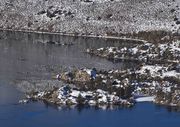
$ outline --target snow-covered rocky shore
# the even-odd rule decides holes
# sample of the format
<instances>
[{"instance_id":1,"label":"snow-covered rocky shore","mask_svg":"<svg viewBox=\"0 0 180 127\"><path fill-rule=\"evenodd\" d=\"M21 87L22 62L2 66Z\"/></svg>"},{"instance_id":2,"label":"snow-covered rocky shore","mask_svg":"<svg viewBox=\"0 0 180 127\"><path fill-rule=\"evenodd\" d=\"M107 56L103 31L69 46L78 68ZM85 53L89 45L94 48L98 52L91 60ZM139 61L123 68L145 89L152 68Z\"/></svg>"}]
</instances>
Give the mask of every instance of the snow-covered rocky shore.
<instances>
[{"instance_id":1,"label":"snow-covered rocky shore","mask_svg":"<svg viewBox=\"0 0 180 127\"><path fill-rule=\"evenodd\" d=\"M174 42L164 43L155 43L157 44L149 43L145 43L140 45L129 47L131 48L125 47L121 48L117 47L108 47L96 49L87 49L87 53L101 57L106 58L110 60L116 61L120 60L123 61L127 60L128 61L135 61L140 63L140 67L134 68L132 72L129 69L129 73L133 74L135 76L133 78L129 79L131 81L131 85L134 84L138 84L137 89L135 88L133 92L145 95L152 96L154 97L154 102L158 104L173 106L179 106L180 102L179 99L180 71L180 44L179 40ZM136 100L141 101L144 99L140 98L142 99L138 99ZM150 100L153 98L145 98Z\"/></svg>"},{"instance_id":2,"label":"snow-covered rocky shore","mask_svg":"<svg viewBox=\"0 0 180 127\"><path fill-rule=\"evenodd\" d=\"M94 70L83 68L85 69L75 69L69 72L63 72L57 75L57 80L63 81L66 85L60 87L56 87L52 90L31 92L26 95L27 99L32 100L40 100L60 106L67 105L80 105L101 106L105 105L128 106L126 107L132 106L137 102L151 101L157 104L163 105L174 106L180 106L180 75L179 64L173 64L168 66L156 65L142 65L138 67L131 70L127 69L128 70L112 70L106 71L102 70L96 71L95 75L91 74ZM73 87L69 85L70 83L75 85Z\"/></svg>"},{"instance_id":3,"label":"snow-covered rocky shore","mask_svg":"<svg viewBox=\"0 0 180 127\"><path fill-rule=\"evenodd\" d=\"M106 106L110 105L119 106L124 106L128 107L133 106L133 100L130 100L122 99L119 97L114 93L110 94L106 91L99 89L92 91L84 91L80 90L77 88L71 88L71 87L67 85L59 88L54 88L54 89L50 91L46 91L34 93L27 95L27 99L34 100L41 100L47 103L55 104L57 106L66 106L79 105L100 106Z\"/></svg>"},{"instance_id":4,"label":"snow-covered rocky shore","mask_svg":"<svg viewBox=\"0 0 180 127\"><path fill-rule=\"evenodd\" d=\"M160 43L156 44L150 43L146 43L129 48L129 47L120 48L118 47L108 47L96 49L87 49L86 52L92 55L94 55L106 58L110 60L116 61L121 60L135 61L149 63L153 64L160 63L179 63L180 61L180 41L174 41L176 42L163 43L165 44Z\"/></svg>"}]
</instances>

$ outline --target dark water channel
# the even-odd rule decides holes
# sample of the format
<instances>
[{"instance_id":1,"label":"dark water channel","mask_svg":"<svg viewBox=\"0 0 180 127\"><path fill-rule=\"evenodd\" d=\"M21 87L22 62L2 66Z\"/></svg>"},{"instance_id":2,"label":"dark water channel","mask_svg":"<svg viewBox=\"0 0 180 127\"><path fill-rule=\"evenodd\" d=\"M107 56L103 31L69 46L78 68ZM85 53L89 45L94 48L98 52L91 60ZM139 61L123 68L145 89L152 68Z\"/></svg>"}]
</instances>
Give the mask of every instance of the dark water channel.
<instances>
[{"instance_id":1,"label":"dark water channel","mask_svg":"<svg viewBox=\"0 0 180 127\"><path fill-rule=\"evenodd\" d=\"M19 33L17 32L0 32L0 126L5 127L47 127L51 126L56 127L97 127L101 126L106 127L115 127L119 126L126 127L145 127L143 126L150 127L180 127L180 113L169 110L167 108L156 106L150 103L141 103L130 109L120 108L109 110L90 108L84 108L80 109L76 108L72 109L66 108L55 108L52 106L46 105L40 102L30 103L24 105L18 104L18 100L23 97L23 92L32 88L30 87L21 89L21 86L18 86L13 82L27 80L50 80L52 76L59 72L60 70L65 68L76 67L80 68L85 67L91 68L95 67L98 69L104 69L108 70L111 69L130 68L137 65L134 63L124 62L116 63L97 57L93 57L83 52L87 48L98 48L108 46L128 46L133 45L133 42L126 42L114 40L110 40L90 38L80 38L52 35ZM58 45L52 43L67 44L71 43L74 45Z\"/></svg>"}]
</instances>

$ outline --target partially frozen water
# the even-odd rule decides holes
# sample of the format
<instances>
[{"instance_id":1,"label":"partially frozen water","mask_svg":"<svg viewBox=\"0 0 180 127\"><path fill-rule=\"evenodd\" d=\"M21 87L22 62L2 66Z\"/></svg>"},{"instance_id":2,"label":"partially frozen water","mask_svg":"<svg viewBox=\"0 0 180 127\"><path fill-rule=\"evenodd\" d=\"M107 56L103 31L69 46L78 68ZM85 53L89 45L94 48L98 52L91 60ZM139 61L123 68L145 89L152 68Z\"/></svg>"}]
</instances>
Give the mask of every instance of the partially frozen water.
<instances>
[{"instance_id":1,"label":"partially frozen water","mask_svg":"<svg viewBox=\"0 0 180 127\"><path fill-rule=\"evenodd\" d=\"M72 109L55 107L46 105L40 102L30 103L23 105L18 104L18 100L23 97L23 93L36 87L32 85L25 82L27 81L35 84L38 81L38 87L50 87L49 84L53 82L58 85L62 84L52 81L51 80L52 76L56 74L63 69L74 67L82 68L83 67L102 69L130 68L136 65L135 63L114 63L102 58L94 57L84 53L85 48L98 48L108 46L128 46L133 44L133 42L128 42L130 43L114 40L109 40L90 38L78 38L53 35L35 34L27 34L11 32L0 32L0 123L2 127L47 127L51 126L56 127L72 127L76 126L81 127L95 127L99 126L108 127L114 127L118 126L131 127L133 126L144 127L156 126L161 127L179 127L180 123L180 113L170 112L165 108L156 106L150 103L141 103L130 109L119 108L112 110L106 110L91 108L84 108L80 109L76 108ZM65 44L74 44L72 45L58 45L52 43ZM19 85L18 83L22 81L26 83ZM48 86L45 82L49 82Z\"/></svg>"}]
</instances>

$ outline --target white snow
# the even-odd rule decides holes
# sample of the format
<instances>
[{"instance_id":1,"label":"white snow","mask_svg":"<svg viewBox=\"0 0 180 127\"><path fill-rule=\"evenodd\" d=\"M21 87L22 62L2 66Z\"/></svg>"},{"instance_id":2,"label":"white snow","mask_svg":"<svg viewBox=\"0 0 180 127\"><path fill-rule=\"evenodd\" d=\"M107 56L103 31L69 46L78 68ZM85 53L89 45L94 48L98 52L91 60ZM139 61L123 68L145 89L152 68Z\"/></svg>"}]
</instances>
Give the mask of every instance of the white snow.
<instances>
[{"instance_id":1,"label":"white snow","mask_svg":"<svg viewBox=\"0 0 180 127\"><path fill-rule=\"evenodd\" d=\"M40 97L44 96L45 92L39 92L37 96Z\"/></svg>"},{"instance_id":2,"label":"white snow","mask_svg":"<svg viewBox=\"0 0 180 127\"><path fill-rule=\"evenodd\" d=\"M90 100L88 103L91 105L96 105L96 102L94 100Z\"/></svg>"},{"instance_id":3,"label":"white snow","mask_svg":"<svg viewBox=\"0 0 180 127\"><path fill-rule=\"evenodd\" d=\"M135 54L138 52L138 48L137 47L133 47L135 48L132 48L132 53Z\"/></svg>"},{"instance_id":4,"label":"white snow","mask_svg":"<svg viewBox=\"0 0 180 127\"><path fill-rule=\"evenodd\" d=\"M96 50L101 51L105 49L103 48L100 48Z\"/></svg>"},{"instance_id":5,"label":"white snow","mask_svg":"<svg viewBox=\"0 0 180 127\"><path fill-rule=\"evenodd\" d=\"M173 70L171 71L170 71L163 73L163 77L175 77L180 78L180 73L179 73L174 70Z\"/></svg>"},{"instance_id":6,"label":"white snow","mask_svg":"<svg viewBox=\"0 0 180 127\"><path fill-rule=\"evenodd\" d=\"M117 79L113 80L116 81L118 84L122 82L121 81Z\"/></svg>"},{"instance_id":7,"label":"white snow","mask_svg":"<svg viewBox=\"0 0 180 127\"><path fill-rule=\"evenodd\" d=\"M140 97L134 100L137 102L153 102L155 98L155 96L150 96L146 97Z\"/></svg>"},{"instance_id":8,"label":"white snow","mask_svg":"<svg viewBox=\"0 0 180 127\"><path fill-rule=\"evenodd\" d=\"M27 99L23 99L18 101L20 102L18 103L25 104L29 102Z\"/></svg>"},{"instance_id":9,"label":"white snow","mask_svg":"<svg viewBox=\"0 0 180 127\"><path fill-rule=\"evenodd\" d=\"M84 69L85 72L87 72L87 74L91 75L91 69Z\"/></svg>"},{"instance_id":10,"label":"white snow","mask_svg":"<svg viewBox=\"0 0 180 127\"><path fill-rule=\"evenodd\" d=\"M162 89L164 93L171 92L171 87L163 87Z\"/></svg>"},{"instance_id":11,"label":"white snow","mask_svg":"<svg viewBox=\"0 0 180 127\"><path fill-rule=\"evenodd\" d=\"M112 53L114 48L115 47L109 47L108 50L109 53Z\"/></svg>"},{"instance_id":12,"label":"white snow","mask_svg":"<svg viewBox=\"0 0 180 127\"><path fill-rule=\"evenodd\" d=\"M72 102L70 103L77 104L77 102L75 98L71 97L67 98Z\"/></svg>"},{"instance_id":13,"label":"white snow","mask_svg":"<svg viewBox=\"0 0 180 127\"><path fill-rule=\"evenodd\" d=\"M97 89L96 92L100 94L107 94L107 92L100 89Z\"/></svg>"},{"instance_id":14,"label":"white snow","mask_svg":"<svg viewBox=\"0 0 180 127\"><path fill-rule=\"evenodd\" d=\"M101 98L98 99L98 102L100 103L103 102L101 103L106 103L107 101L107 97L103 94L101 94Z\"/></svg>"},{"instance_id":15,"label":"white snow","mask_svg":"<svg viewBox=\"0 0 180 127\"><path fill-rule=\"evenodd\" d=\"M69 94L73 97L76 97L77 98L80 94L82 92L75 90L71 90L73 91Z\"/></svg>"},{"instance_id":16,"label":"white snow","mask_svg":"<svg viewBox=\"0 0 180 127\"><path fill-rule=\"evenodd\" d=\"M176 72L175 70L167 71L167 67L160 66L156 65L147 65L143 66L138 72L137 70L137 73L144 74L145 74L146 70L148 70L151 76L154 77L158 76L162 78L167 77L173 77L180 78L180 73Z\"/></svg>"},{"instance_id":17,"label":"white snow","mask_svg":"<svg viewBox=\"0 0 180 127\"><path fill-rule=\"evenodd\" d=\"M107 83L107 80L102 80L102 83Z\"/></svg>"},{"instance_id":18,"label":"white snow","mask_svg":"<svg viewBox=\"0 0 180 127\"><path fill-rule=\"evenodd\" d=\"M163 71L167 69L161 66L155 65L156 66L152 65L146 65L144 66L138 71L137 72L137 73L144 74L145 74L146 70L149 70L149 74L150 73L152 77L160 76L161 75L158 71L158 70L162 70Z\"/></svg>"}]
</instances>

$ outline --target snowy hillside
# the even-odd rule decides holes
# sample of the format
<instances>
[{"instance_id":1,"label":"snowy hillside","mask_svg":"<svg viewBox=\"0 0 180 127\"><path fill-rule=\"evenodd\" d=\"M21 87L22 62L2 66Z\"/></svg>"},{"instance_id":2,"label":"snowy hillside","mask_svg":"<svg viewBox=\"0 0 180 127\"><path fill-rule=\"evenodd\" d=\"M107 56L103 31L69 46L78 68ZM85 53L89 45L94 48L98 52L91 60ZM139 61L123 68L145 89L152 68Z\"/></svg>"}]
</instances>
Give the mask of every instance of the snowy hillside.
<instances>
[{"instance_id":1,"label":"snowy hillside","mask_svg":"<svg viewBox=\"0 0 180 127\"><path fill-rule=\"evenodd\" d=\"M142 31L163 30L175 32L179 31L180 23L180 0L48 0L0 0L0 28L8 29L25 30L45 31L52 32L58 32L79 34L92 35L117 35L121 33L129 33Z\"/></svg>"}]
</instances>

